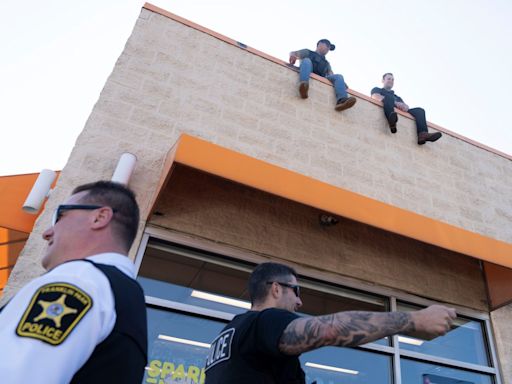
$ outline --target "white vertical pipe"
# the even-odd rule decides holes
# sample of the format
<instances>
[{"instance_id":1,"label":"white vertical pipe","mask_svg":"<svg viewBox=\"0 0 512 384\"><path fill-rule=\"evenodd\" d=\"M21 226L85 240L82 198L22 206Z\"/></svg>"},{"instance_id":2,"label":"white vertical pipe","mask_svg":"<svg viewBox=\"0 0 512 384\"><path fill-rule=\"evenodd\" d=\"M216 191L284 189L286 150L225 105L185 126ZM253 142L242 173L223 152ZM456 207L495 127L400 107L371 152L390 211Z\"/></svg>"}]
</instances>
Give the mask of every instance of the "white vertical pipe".
<instances>
[{"instance_id":1,"label":"white vertical pipe","mask_svg":"<svg viewBox=\"0 0 512 384\"><path fill-rule=\"evenodd\" d=\"M123 153L120 158L113 175L111 181L120 183L124 185L128 185L130 178L135 167L136 161L137 160L136 156L130 153Z\"/></svg>"},{"instance_id":2,"label":"white vertical pipe","mask_svg":"<svg viewBox=\"0 0 512 384\"><path fill-rule=\"evenodd\" d=\"M30 192L22 208L25 212L33 214L37 214L42 204L49 193L51 186L54 181L56 177L56 172L52 170L47 169L43 169L39 175Z\"/></svg>"}]
</instances>

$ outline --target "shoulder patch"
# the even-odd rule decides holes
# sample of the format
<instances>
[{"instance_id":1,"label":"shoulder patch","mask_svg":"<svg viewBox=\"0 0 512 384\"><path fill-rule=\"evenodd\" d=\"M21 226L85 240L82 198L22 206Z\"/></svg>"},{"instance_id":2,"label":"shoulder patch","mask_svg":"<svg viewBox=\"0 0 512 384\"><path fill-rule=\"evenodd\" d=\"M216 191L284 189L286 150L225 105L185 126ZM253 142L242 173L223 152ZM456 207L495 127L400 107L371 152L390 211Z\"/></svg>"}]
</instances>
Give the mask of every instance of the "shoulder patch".
<instances>
[{"instance_id":1,"label":"shoulder patch","mask_svg":"<svg viewBox=\"0 0 512 384\"><path fill-rule=\"evenodd\" d=\"M206 363L205 371L209 369L218 363L230 359L231 355L231 349L232 345L233 337L235 333L235 328L229 328L220 333L214 340L211 344Z\"/></svg>"},{"instance_id":2,"label":"shoulder patch","mask_svg":"<svg viewBox=\"0 0 512 384\"><path fill-rule=\"evenodd\" d=\"M52 345L58 345L62 343L83 317L92 306L92 298L85 292L79 288L68 283L53 283L42 286L35 292L16 329L16 334L21 337L27 337L41 340Z\"/></svg>"}]
</instances>

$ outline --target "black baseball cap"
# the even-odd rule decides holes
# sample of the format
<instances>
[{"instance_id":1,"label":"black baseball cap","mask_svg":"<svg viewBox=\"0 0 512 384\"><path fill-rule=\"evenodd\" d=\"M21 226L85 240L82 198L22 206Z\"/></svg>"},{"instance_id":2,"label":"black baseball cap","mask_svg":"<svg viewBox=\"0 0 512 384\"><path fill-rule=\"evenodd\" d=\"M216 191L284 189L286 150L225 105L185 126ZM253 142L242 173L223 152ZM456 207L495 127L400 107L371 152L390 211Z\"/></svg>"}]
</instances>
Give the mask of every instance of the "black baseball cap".
<instances>
[{"instance_id":1,"label":"black baseball cap","mask_svg":"<svg viewBox=\"0 0 512 384\"><path fill-rule=\"evenodd\" d=\"M330 43L331 42L327 39L322 39L317 42L317 47L318 45L318 44L322 43L326 44L329 48L330 52L331 51L335 50L335 45Z\"/></svg>"}]
</instances>

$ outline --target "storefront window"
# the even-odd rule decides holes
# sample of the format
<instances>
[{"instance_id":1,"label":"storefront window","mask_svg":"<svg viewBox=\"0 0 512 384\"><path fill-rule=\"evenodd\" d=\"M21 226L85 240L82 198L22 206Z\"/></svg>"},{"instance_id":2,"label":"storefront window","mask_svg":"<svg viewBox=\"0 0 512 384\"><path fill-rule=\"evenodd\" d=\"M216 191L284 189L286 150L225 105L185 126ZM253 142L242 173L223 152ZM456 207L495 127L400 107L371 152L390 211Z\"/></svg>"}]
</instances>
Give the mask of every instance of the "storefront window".
<instances>
[{"instance_id":1,"label":"storefront window","mask_svg":"<svg viewBox=\"0 0 512 384\"><path fill-rule=\"evenodd\" d=\"M435 384L489 384L494 383L489 375L480 374L442 366L418 362L406 359L401 359L402 383Z\"/></svg>"},{"instance_id":2,"label":"storefront window","mask_svg":"<svg viewBox=\"0 0 512 384\"><path fill-rule=\"evenodd\" d=\"M343 383L373 384L377 383L382 384L387 384L392 382L391 373L391 357L379 354L348 348L325 347L303 354L300 358L302 366L306 374L306 383L328 384Z\"/></svg>"},{"instance_id":3,"label":"storefront window","mask_svg":"<svg viewBox=\"0 0 512 384\"><path fill-rule=\"evenodd\" d=\"M172 383L204 384L204 366L210 343L233 316L247 311L250 307L247 289L247 281L254 266L241 260L234 260L158 240L151 238L145 251L137 278L148 296L149 360L143 383L167 384ZM397 336L398 345L391 345L390 338L384 338L375 342L355 348L326 347L303 354L300 358L308 383L326 384L335 383L392 383L400 379L402 383L433 384L477 384L498 383L488 346L485 321L459 315L452 329L445 336L426 341L412 335L401 335ZM396 302L397 311L408 311L422 309L416 305L398 301L394 298L335 285L301 276L298 280L301 287L301 315L312 316L352 310L381 312L391 310L389 303ZM397 358L401 368L399 372L394 370L393 358Z\"/></svg>"},{"instance_id":4,"label":"storefront window","mask_svg":"<svg viewBox=\"0 0 512 384\"><path fill-rule=\"evenodd\" d=\"M401 349L409 350L435 356L481 365L489 365L488 353L485 342L482 322L469 319L462 316L458 316L451 329L446 335L429 340L424 340L412 337L402 336L398 338ZM408 311L420 309L420 307L402 303L398 304L398 311Z\"/></svg>"},{"instance_id":5,"label":"storefront window","mask_svg":"<svg viewBox=\"0 0 512 384\"><path fill-rule=\"evenodd\" d=\"M210 343L223 328L225 323L153 308L148 308L148 362L143 383L166 384L182 383L193 384L204 383L204 366Z\"/></svg>"}]
</instances>

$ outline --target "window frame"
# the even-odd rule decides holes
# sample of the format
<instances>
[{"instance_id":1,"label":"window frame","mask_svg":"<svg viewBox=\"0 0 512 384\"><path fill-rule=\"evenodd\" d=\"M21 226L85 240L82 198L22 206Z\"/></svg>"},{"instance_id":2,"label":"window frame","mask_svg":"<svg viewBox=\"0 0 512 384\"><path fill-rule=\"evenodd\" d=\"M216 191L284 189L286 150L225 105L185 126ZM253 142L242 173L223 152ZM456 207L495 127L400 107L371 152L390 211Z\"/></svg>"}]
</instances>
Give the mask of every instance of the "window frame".
<instances>
[{"instance_id":1,"label":"window frame","mask_svg":"<svg viewBox=\"0 0 512 384\"><path fill-rule=\"evenodd\" d=\"M256 253L216 243L212 241L195 237L171 230L147 225L144 231L135 256L135 272L138 277L143 257L151 238L175 244L161 247L188 257L208 261L228 268L241 270L250 272L250 268L237 265L235 261L254 264L258 264L269 260L271 258ZM492 375L491 379L497 384L503 384L495 344L495 340L489 314L468 308L452 305L459 314L482 322L484 340L488 349L490 366L479 365L406 350L399 348L398 335L391 336L391 345L382 345L373 343L355 347L359 349L384 354L390 356L392 360L391 367L394 384L402 384L400 363L401 357L423 362L441 365L456 369L460 369L478 373ZM331 284L362 292L383 297L388 300L390 311L397 311L397 301L423 306L427 306L440 303L438 302L391 288L382 287L366 283L353 278L341 276L330 272L318 271L287 261L287 264L296 269L298 274L327 285ZM210 309L151 296L146 296L146 304L151 307L179 312L225 322L229 322L235 315L231 313ZM212 255L220 255L226 261L214 259ZM180 249L179 247L188 247L194 250ZM308 287L315 285L308 282ZM321 287L314 287L322 292ZM232 263L227 259L233 259Z\"/></svg>"}]
</instances>

